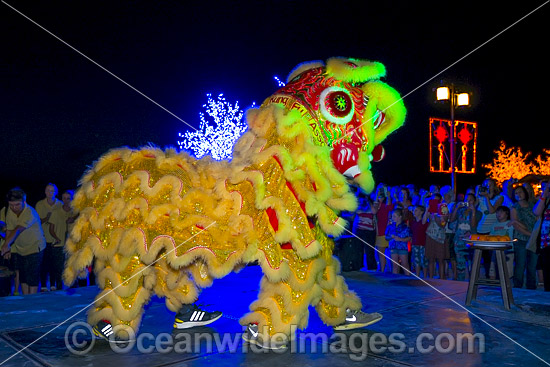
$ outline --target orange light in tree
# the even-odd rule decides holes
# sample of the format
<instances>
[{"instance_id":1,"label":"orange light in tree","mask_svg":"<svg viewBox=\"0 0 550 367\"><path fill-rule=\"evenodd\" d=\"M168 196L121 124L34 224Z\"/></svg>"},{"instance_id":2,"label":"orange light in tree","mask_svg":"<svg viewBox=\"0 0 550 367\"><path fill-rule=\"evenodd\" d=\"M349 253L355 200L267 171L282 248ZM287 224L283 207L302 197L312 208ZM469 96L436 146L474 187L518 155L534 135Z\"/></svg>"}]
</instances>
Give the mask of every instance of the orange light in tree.
<instances>
[{"instance_id":1,"label":"orange light in tree","mask_svg":"<svg viewBox=\"0 0 550 367\"><path fill-rule=\"evenodd\" d=\"M542 175L550 175L550 149L543 149L543 154L540 155L535 158L534 167L533 166L534 172L535 174Z\"/></svg>"},{"instance_id":2,"label":"orange light in tree","mask_svg":"<svg viewBox=\"0 0 550 367\"><path fill-rule=\"evenodd\" d=\"M513 147L507 148L505 142L501 141L499 149L494 151L495 157L492 163L482 165L489 170L488 175L500 184L509 179L512 178L520 179L530 174L536 173L538 168L532 163L527 162L531 152L523 153L520 147ZM540 168L540 164L544 162L544 158L540 157L540 162L537 164ZM544 151L547 153L546 160L547 164L549 159L548 155L549 151Z\"/></svg>"}]
</instances>

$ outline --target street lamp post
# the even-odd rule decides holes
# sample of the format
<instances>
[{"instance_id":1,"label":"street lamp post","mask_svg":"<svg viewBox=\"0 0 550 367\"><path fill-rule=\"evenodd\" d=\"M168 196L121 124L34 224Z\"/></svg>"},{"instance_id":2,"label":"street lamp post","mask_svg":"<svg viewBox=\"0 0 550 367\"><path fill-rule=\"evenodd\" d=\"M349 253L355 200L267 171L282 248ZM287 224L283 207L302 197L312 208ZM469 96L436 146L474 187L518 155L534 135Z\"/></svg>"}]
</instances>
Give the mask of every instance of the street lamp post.
<instances>
[{"instance_id":1,"label":"street lamp post","mask_svg":"<svg viewBox=\"0 0 550 367\"><path fill-rule=\"evenodd\" d=\"M452 190L456 195L456 157L455 124L455 117L454 115L456 106L465 106L469 105L469 93L456 93L454 84L451 84L450 87L444 86L437 88L436 95L437 93L437 100L442 101L449 100L450 104L450 115L451 119L450 130L450 164L451 182Z\"/></svg>"}]
</instances>

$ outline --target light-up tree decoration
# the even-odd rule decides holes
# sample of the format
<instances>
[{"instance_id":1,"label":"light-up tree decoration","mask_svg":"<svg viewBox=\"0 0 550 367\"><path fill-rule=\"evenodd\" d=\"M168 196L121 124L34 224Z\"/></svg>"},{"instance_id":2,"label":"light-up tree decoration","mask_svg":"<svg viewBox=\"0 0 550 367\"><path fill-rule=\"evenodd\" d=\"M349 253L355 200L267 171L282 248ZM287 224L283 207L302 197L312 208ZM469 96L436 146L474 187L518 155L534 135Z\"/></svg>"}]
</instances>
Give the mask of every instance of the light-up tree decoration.
<instances>
[{"instance_id":1,"label":"light-up tree decoration","mask_svg":"<svg viewBox=\"0 0 550 367\"><path fill-rule=\"evenodd\" d=\"M199 159L206 155L210 155L216 160L228 160L232 159L232 152L234 144L238 139L246 130L247 126L243 119L244 111L240 109L238 101L233 104L227 102L222 93L215 101L210 94L207 94L208 100L204 106L205 112L200 112L200 128L196 131L189 131L178 134L181 139L178 143L180 149L190 150ZM213 120L209 122L209 117Z\"/></svg>"},{"instance_id":2,"label":"light-up tree decoration","mask_svg":"<svg viewBox=\"0 0 550 367\"><path fill-rule=\"evenodd\" d=\"M535 158L534 167L534 173L540 175L550 175L550 149L543 149L543 154L540 155Z\"/></svg>"},{"instance_id":3,"label":"light-up tree decoration","mask_svg":"<svg viewBox=\"0 0 550 367\"><path fill-rule=\"evenodd\" d=\"M286 85L285 83L276 76L274 76L274 78L276 81L279 87L282 87Z\"/></svg>"},{"instance_id":4,"label":"light-up tree decoration","mask_svg":"<svg viewBox=\"0 0 550 367\"><path fill-rule=\"evenodd\" d=\"M509 179L512 178L520 179L526 176L526 175L536 173L536 168L534 164L527 161L531 153L523 153L520 147L513 147L507 148L505 142L501 141L499 149L494 151L495 157L492 163L483 165L483 167L489 169L488 176L496 180L500 184ZM543 158L539 156L542 163Z\"/></svg>"}]
</instances>

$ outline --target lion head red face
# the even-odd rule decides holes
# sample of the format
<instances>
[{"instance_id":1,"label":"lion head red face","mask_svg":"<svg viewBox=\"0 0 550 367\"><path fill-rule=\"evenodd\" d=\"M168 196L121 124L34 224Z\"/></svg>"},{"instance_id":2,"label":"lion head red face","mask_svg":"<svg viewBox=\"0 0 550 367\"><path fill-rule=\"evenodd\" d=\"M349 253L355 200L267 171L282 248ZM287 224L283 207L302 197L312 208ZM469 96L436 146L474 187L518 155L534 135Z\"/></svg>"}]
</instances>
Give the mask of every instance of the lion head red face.
<instances>
[{"instance_id":1,"label":"lion head red face","mask_svg":"<svg viewBox=\"0 0 550 367\"><path fill-rule=\"evenodd\" d=\"M357 178L360 174L370 170L370 161L380 160L385 153L380 144L390 132L402 125L405 115L405 109L398 94L390 87L378 79L386 74L384 66L379 63L362 60L334 58L328 60L326 65L317 62L300 65L289 77L287 84L264 102L281 104L291 111L297 111L310 127L314 144L332 147L331 155L334 166L341 173L350 178Z\"/></svg>"}]
</instances>

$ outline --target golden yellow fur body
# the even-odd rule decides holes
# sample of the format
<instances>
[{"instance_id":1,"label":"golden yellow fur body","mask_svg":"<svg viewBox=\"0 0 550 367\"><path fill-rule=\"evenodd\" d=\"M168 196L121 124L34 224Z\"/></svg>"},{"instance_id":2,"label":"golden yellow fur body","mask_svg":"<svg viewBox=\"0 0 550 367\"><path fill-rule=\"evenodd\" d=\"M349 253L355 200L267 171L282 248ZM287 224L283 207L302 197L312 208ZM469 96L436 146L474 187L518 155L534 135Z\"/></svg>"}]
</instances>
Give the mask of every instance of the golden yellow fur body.
<instances>
[{"instance_id":1,"label":"golden yellow fur body","mask_svg":"<svg viewBox=\"0 0 550 367\"><path fill-rule=\"evenodd\" d=\"M355 210L357 203L346 179L331 163L331 147L314 144L311 130L301 114L284 106L266 103L258 109L249 109L247 116L248 130L235 144L232 162L218 162L205 158L197 161L186 153L152 148L112 150L99 159L83 178L73 204L81 213L66 244L68 255L64 275L65 284L71 284L95 258L94 270L101 291L87 317L92 325L105 318L115 325L127 325L138 330L144 306L153 294L166 298L166 306L173 311L196 300L201 288L210 286L214 280L256 260L264 271L259 298L250 305L250 312L240 320L243 325L254 322L269 335L279 332L291 334L293 324L303 329L307 325L309 305L314 305L322 320L331 326L344 322L346 309L361 309L359 297L348 290L339 268L339 262L332 256L333 242L328 236L340 236L346 223L337 215L343 210ZM362 173L358 181L367 191L373 187L368 156L372 148L403 123L404 110L396 92L379 80L380 64L371 64L377 74L362 89L371 91L371 105L366 106L364 134L370 136L371 146L361 153L359 160ZM396 102L401 109L394 119L389 108L387 122L377 130L367 124L377 109L385 108ZM341 78L346 75L337 58L327 61L327 70ZM276 231L270 220L267 210L277 215ZM353 75L359 82L368 82L370 78ZM291 243L292 249L280 248L283 243Z\"/></svg>"}]
</instances>

